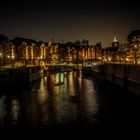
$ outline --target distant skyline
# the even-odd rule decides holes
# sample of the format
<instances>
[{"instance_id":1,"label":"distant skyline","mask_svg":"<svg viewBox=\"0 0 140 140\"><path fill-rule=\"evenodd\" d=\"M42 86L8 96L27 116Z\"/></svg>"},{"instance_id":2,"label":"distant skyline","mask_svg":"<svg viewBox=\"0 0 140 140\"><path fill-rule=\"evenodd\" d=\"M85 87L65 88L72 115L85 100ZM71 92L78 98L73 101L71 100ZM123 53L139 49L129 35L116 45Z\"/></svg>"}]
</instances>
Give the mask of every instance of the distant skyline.
<instances>
[{"instance_id":1,"label":"distant skyline","mask_svg":"<svg viewBox=\"0 0 140 140\"><path fill-rule=\"evenodd\" d=\"M84 1L73 1L75 0L67 1L62 0L58 1L29 1L22 0L20 1L8 1L1 3L0 14L0 34L4 34L11 38L17 37L21 37L45 41L50 41L53 39L60 42L62 41L66 42L69 41L73 41L85 39L89 40L90 44L95 44L101 41L103 47L110 46L113 40L114 36L120 41L120 43L126 42L127 35L131 32L129 31L140 29L140 12L139 3L134 0L130 2L128 1L115 0L99 1L95 0L94 2Z\"/></svg>"}]
</instances>

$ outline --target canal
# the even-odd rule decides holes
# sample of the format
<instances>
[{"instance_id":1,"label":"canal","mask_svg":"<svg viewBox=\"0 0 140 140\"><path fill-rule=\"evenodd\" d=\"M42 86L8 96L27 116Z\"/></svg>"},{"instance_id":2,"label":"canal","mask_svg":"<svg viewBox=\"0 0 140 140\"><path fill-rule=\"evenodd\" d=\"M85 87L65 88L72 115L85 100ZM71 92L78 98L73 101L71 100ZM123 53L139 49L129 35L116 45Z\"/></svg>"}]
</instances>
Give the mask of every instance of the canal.
<instances>
[{"instance_id":1,"label":"canal","mask_svg":"<svg viewBox=\"0 0 140 140\"><path fill-rule=\"evenodd\" d=\"M0 100L0 128L38 128L61 129L61 128L68 129L89 129L102 131L106 130L123 131L123 129L129 128L129 130L133 129L139 125L139 97L132 93L123 90L106 82L100 82L94 79L81 76L81 71L72 71L67 73L57 73L48 75L44 75L41 79L33 83L26 89L18 89L18 87L14 90L10 91L2 96Z\"/></svg>"}]
</instances>

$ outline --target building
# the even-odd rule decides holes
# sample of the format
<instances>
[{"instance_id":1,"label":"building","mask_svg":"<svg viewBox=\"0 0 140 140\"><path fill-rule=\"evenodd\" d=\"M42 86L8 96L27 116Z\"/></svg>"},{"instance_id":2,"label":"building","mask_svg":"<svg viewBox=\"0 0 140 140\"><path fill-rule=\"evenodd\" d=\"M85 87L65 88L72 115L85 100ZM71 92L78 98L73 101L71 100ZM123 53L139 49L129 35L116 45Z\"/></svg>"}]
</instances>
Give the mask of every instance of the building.
<instances>
[{"instance_id":1,"label":"building","mask_svg":"<svg viewBox=\"0 0 140 140\"><path fill-rule=\"evenodd\" d=\"M119 42L116 38L115 36L114 39L113 39L111 47L116 48L120 47L119 46Z\"/></svg>"},{"instance_id":2,"label":"building","mask_svg":"<svg viewBox=\"0 0 140 140\"><path fill-rule=\"evenodd\" d=\"M127 40L129 44L130 50L130 55L129 53L130 57L129 58L131 62L136 64L139 63L140 63L140 30L134 30L136 31L132 31L128 34L127 39Z\"/></svg>"},{"instance_id":3,"label":"building","mask_svg":"<svg viewBox=\"0 0 140 140\"><path fill-rule=\"evenodd\" d=\"M9 65L13 64L21 66L24 65L32 65L37 64L35 65L46 63L77 63L86 62L101 61L103 56L102 51L101 42L100 42L95 45L89 45L89 41L85 39L81 41L62 43L51 42L37 41L25 38L19 38L19 37L12 39L14 40L10 40L5 36L1 36L0 47L0 51L1 65Z\"/></svg>"},{"instance_id":4,"label":"building","mask_svg":"<svg viewBox=\"0 0 140 140\"><path fill-rule=\"evenodd\" d=\"M14 63L16 55L16 52L15 47L11 39L10 41L7 36L1 35L0 36L0 59L1 63L0 61L1 64L0 65L10 65Z\"/></svg>"}]
</instances>

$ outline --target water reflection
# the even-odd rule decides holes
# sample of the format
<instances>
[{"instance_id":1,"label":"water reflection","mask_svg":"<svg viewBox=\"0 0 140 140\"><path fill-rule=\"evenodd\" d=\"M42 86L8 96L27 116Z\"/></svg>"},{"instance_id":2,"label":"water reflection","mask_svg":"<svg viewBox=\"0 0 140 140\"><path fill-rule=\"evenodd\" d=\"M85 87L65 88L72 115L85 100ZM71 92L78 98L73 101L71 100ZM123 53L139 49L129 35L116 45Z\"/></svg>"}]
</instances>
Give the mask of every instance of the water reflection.
<instances>
[{"instance_id":1,"label":"water reflection","mask_svg":"<svg viewBox=\"0 0 140 140\"><path fill-rule=\"evenodd\" d=\"M45 82L43 78L40 82L40 89L38 89L38 99L40 104L44 104L46 101L48 97L48 95L47 91L45 87Z\"/></svg>"},{"instance_id":2,"label":"water reflection","mask_svg":"<svg viewBox=\"0 0 140 140\"><path fill-rule=\"evenodd\" d=\"M92 124L95 120L97 112L98 106L96 91L94 87L94 82L91 80L83 79L80 71L76 72L71 71L73 72L65 73L58 73L47 76L44 76L41 80L37 82L32 84L32 85L30 89L31 90L23 91L17 94L20 96L20 100L15 96L11 101L11 110L10 112L11 120L14 124L15 125L19 125L35 127L41 127L45 128L51 126L64 125L62 126L68 125L77 124L78 121L82 125L87 125ZM19 119L20 119L22 123L20 125L19 123Z\"/></svg>"},{"instance_id":3,"label":"water reflection","mask_svg":"<svg viewBox=\"0 0 140 140\"><path fill-rule=\"evenodd\" d=\"M0 99L0 126L2 126L4 122L4 118L7 113L6 108L6 102L5 104L6 95L4 96Z\"/></svg>"},{"instance_id":4,"label":"water reflection","mask_svg":"<svg viewBox=\"0 0 140 140\"><path fill-rule=\"evenodd\" d=\"M138 97L128 92L125 92L119 88L111 85L107 83L99 83L94 80L83 78L80 71L73 72L63 73L58 73L49 75L45 75L42 79L31 84L27 90L18 90L16 89L6 94L2 97L0 95L0 128L6 127L11 128L59 128L71 128L73 134L73 128L81 128L80 133L83 128L91 128L92 132L100 130L106 131L111 132L107 130L114 130L119 127L116 132L120 131L120 125L123 130L129 128L131 123L131 129L138 128L139 124L139 110L139 106L140 102Z\"/></svg>"},{"instance_id":5,"label":"water reflection","mask_svg":"<svg viewBox=\"0 0 140 140\"><path fill-rule=\"evenodd\" d=\"M10 111L11 116L12 124L15 125L18 123L18 119L20 114L20 106L18 100L14 99L13 99L11 103L11 113Z\"/></svg>"}]
</instances>

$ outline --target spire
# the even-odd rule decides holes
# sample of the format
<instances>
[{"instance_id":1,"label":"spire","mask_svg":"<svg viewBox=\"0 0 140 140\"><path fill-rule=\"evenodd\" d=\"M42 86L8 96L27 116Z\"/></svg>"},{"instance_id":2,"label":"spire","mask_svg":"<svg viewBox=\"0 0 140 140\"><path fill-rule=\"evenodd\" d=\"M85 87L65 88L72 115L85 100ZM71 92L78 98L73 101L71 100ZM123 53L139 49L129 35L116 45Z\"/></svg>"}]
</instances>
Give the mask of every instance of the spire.
<instances>
[{"instance_id":1,"label":"spire","mask_svg":"<svg viewBox=\"0 0 140 140\"><path fill-rule=\"evenodd\" d=\"M113 42L118 42L115 36Z\"/></svg>"}]
</instances>

